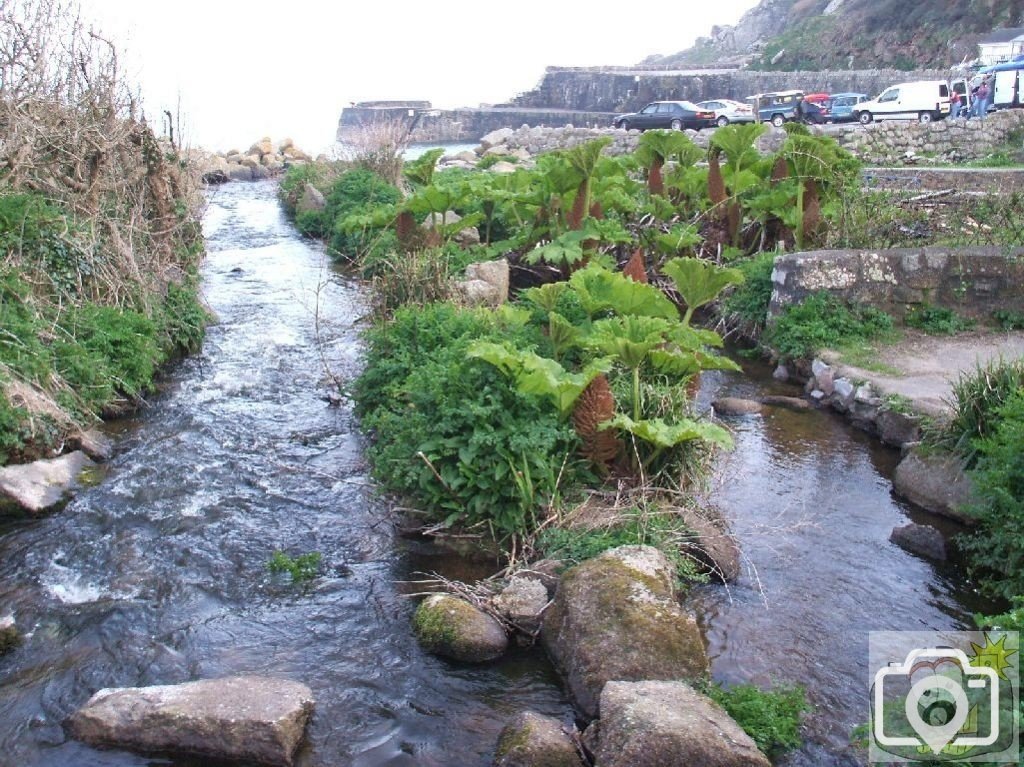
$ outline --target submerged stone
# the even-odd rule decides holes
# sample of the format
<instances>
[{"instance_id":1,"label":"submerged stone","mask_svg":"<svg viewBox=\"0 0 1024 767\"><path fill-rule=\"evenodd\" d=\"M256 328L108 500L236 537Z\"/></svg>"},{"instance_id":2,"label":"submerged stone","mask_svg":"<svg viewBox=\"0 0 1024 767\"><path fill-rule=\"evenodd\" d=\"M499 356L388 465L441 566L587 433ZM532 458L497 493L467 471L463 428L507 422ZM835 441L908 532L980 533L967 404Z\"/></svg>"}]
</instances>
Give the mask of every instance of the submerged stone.
<instances>
[{"instance_id":1,"label":"submerged stone","mask_svg":"<svg viewBox=\"0 0 1024 767\"><path fill-rule=\"evenodd\" d=\"M192 754L220 759L247 760L261 764L291 766L314 706L313 692L305 685L289 680L255 676L241 676L196 681L175 685L100 690L68 720L68 728L74 737L90 744L112 746L135 751Z\"/></svg>"}]
</instances>

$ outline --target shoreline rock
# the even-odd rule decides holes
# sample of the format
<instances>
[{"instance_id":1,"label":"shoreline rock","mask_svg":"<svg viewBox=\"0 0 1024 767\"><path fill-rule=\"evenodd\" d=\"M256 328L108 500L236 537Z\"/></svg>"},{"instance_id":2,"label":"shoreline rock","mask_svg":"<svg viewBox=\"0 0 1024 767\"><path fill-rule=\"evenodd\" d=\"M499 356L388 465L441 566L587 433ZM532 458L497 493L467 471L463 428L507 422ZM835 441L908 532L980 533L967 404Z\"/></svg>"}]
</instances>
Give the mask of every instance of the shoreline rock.
<instances>
[{"instance_id":1,"label":"shoreline rock","mask_svg":"<svg viewBox=\"0 0 1024 767\"><path fill-rule=\"evenodd\" d=\"M413 620L416 635L422 646L429 652L463 662L478 663L494 660L504 654L508 645L508 639L504 629L494 618L463 599L447 594L436 594L426 598L418 607Z\"/></svg>"},{"instance_id":2,"label":"shoreline rock","mask_svg":"<svg viewBox=\"0 0 1024 767\"><path fill-rule=\"evenodd\" d=\"M83 451L75 451L55 458L40 460L25 464L16 464L0 468L0 508L6 503L33 514L38 514L53 508L65 501L68 494L82 483L79 479L82 473L96 465Z\"/></svg>"},{"instance_id":3,"label":"shoreline rock","mask_svg":"<svg viewBox=\"0 0 1024 767\"><path fill-rule=\"evenodd\" d=\"M72 736L92 745L114 746L134 751L191 754L221 759L254 761L260 764L290 767L314 707L313 693L306 685L288 680L255 676L241 676L197 681L174 685L102 689L68 719L67 725Z\"/></svg>"},{"instance_id":4,"label":"shoreline rock","mask_svg":"<svg viewBox=\"0 0 1024 767\"><path fill-rule=\"evenodd\" d=\"M517 715L505 726L500 734L493 763L494 767L585 767L571 738L565 732L560 722L550 717L527 711Z\"/></svg>"}]
</instances>

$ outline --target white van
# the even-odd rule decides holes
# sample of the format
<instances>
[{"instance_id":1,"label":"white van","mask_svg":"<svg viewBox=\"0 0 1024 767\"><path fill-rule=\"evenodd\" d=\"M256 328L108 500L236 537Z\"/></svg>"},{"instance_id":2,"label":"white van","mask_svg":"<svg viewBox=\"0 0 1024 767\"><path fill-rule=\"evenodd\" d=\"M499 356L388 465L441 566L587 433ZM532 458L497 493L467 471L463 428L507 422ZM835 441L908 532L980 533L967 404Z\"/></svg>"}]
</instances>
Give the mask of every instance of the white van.
<instances>
[{"instance_id":1,"label":"white van","mask_svg":"<svg viewBox=\"0 0 1024 767\"><path fill-rule=\"evenodd\" d=\"M950 89L947 81L918 81L898 84L888 87L875 99L860 103L855 108L855 115L863 125L876 120L890 120L894 119L915 120L925 123L948 116L950 112Z\"/></svg>"}]
</instances>

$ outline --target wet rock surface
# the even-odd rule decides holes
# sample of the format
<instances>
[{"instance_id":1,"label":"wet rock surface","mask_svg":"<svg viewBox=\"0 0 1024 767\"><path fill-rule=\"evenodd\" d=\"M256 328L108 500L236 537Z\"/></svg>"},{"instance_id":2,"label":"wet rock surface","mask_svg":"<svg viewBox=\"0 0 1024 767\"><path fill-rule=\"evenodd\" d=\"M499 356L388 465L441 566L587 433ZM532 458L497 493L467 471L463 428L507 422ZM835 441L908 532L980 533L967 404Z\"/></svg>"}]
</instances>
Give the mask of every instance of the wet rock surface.
<instances>
[{"instance_id":1,"label":"wet rock surface","mask_svg":"<svg viewBox=\"0 0 1024 767\"><path fill-rule=\"evenodd\" d=\"M924 454L919 451L910 451L897 467L893 477L893 487L898 494L927 510L956 520L966 524L973 524L974 520L963 508L972 501L972 492L969 478L965 475L958 459L954 456L942 454Z\"/></svg>"},{"instance_id":2,"label":"wet rock surface","mask_svg":"<svg viewBox=\"0 0 1024 767\"><path fill-rule=\"evenodd\" d=\"M572 740L558 720L531 712L523 712L514 717L502 731L497 746L494 767L583 767L583 763Z\"/></svg>"},{"instance_id":3,"label":"wet rock surface","mask_svg":"<svg viewBox=\"0 0 1024 767\"><path fill-rule=\"evenodd\" d=\"M707 672L708 661L701 633L694 617L682 610L675 598L673 567L661 552L649 546L624 546L605 552L570 569L564 574L553 603L546 613L541 634L545 648L564 677L574 701L586 716L597 715L599 694L609 680L695 679Z\"/></svg>"},{"instance_id":4,"label":"wet rock surface","mask_svg":"<svg viewBox=\"0 0 1024 767\"><path fill-rule=\"evenodd\" d=\"M291 765L314 706L312 692L305 685L288 680L254 676L241 676L197 681L177 685L102 689L68 719L68 728L73 737L94 745L113 746L135 751L192 754L230 760L247 760L266 765Z\"/></svg>"},{"instance_id":5,"label":"wet rock surface","mask_svg":"<svg viewBox=\"0 0 1024 767\"><path fill-rule=\"evenodd\" d=\"M447 594L436 594L425 599L416 611L414 622L417 637L424 648L433 653L464 662L486 662L500 657L507 650L508 640L504 628L491 616L463 599Z\"/></svg>"},{"instance_id":6,"label":"wet rock surface","mask_svg":"<svg viewBox=\"0 0 1024 767\"><path fill-rule=\"evenodd\" d=\"M939 561L946 561L947 553L945 541L941 533L931 526L912 523L901 527L894 528L890 536L890 541L899 546L906 551Z\"/></svg>"},{"instance_id":7,"label":"wet rock surface","mask_svg":"<svg viewBox=\"0 0 1024 767\"><path fill-rule=\"evenodd\" d=\"M0 468L0 508L5 503L16 506L31 513L40 513L61 503L70 491L78 485L79 474L96 464L82 451L76 451L56 458Z\"/></svg>"}]
</instances>

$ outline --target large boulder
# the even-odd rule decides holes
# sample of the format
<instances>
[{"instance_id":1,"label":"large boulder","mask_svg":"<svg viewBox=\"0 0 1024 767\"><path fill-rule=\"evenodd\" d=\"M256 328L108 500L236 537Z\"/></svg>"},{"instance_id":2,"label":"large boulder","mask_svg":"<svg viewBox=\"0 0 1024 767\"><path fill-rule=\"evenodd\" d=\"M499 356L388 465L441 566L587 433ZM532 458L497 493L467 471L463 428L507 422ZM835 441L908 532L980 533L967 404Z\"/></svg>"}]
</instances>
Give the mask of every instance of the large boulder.
<instances>
[{"instance_id":1,"label":"large boulder","mask_svg":"<svg viewBox=\"0 0 1024 767\"><path fill-rule=\"evenodd\" d=\"M597 726L595 767L770 767L770 762L753 741L719 705L682 682L654 681L633 682L611 681L604 688L600 697L601 718Z\"/></svg>"},{"instance_id":2,"label":"large boulder","mask_svg":"<svg viewBox=\"0 0 1024 767\"><path fill-rule=\"evenodd\" d=\"M326 206L326 200L323 194L315 187L312 184L306 183L303 188L303 192L296 205L296 215L309 212L321 212L325 210Z\"/></svg>"},{"instance_id":3,"label":"large boulder","mask_svg":"<svg viewBox=\"0 0 1024 767\"><path fill-rule=\"evenodd\" d=\"M477 151L478 154L485 152L490 148L508 141L514 135L515 131L510 128L502 128L490 132L480 139L480 147Z\"/></svg>"},{"instance_id":4,"label":"large boulder","mask_svg":"<svg viewBox=\"0 0 1024 767\"><path fill-rule=\"evenodd\" d=\"M509 291L510 269L508 259L501 258L496 260L469 264L465 272L467 280L480 280L492 286L495 298L498 304L504 303L508 298Z\"/></svg>"},{"instance_id":5,"label":"large boulder","mask_svg":"<svg viewBox=\"0 0 1024 767\"><path fill-rule=\"evenodd\" d=\"M566 679L572 698L587 717L597 715L600 690L611 680L675 680L699 678L708 671L708 661L702 637L694 617L684 612L676 600L674 567L660 550L647 546L625 546L607 551L568 570L563 576L552 604L546 612L541 634L544 645L556 666Z\"/></svg>"},{"instance_id":6,"label":"large boulder","mask_svg":"<svg viewBox=\"0 0 1024 767\"><path fill-rule=\"evenodd\" d=\"M31 513L39 513L57 505L79 484L79 477L84 471L96 465L83 451L76 451L56 458L36 461L28 464L14 465L0 468L0 507L6 502Z\"/></svg>"},{"instance_id":7,"label":"large boulder","mask_svg":"<svg viewBox=\"0 0 1024 767\"><path fill-rule=\"evenodd\" d=\"M233 163L228 166L227 176L232 181L253 181L253 170L251 166Z\"/></svg>"},{"instance_id":8,"label":"large boulder","mask_svg":"<svg viewBox=\"0 0 1024 767\"><path fill-rule=\"evenodd\" d=\"M253 144L247 154L260 156L268 154L272 154L274 150L273 143L269 137L263 137L261 140Z\"/></svg>"},{"instance_id":9,"label":"large boulder","mask_svg":"<svg viewBox=\"0 0 1024 767\"><path fill-rule=\"evenodd\" d=\"M893 528L889 540L906 551L940 561L945 561L947 557L945 539L937 529L928 525L911 523L904 526Z\"/></svg>"},{"instance_id":10,"label":"large boulder","mask_svg":"<svg viewBox=\"0 0 1024 767\"><path fill-rule=\"evenodd\" d=\"M502 731L497 746L493 767L583 767L583 763L572 740L564 731L560 722L552 718L531 712L522 712L511 720Z\"/></svg>"},{"instance_id":11,"label":"large boulder","mask_svg":"<svg viewBox=\"0 0 1024 767\"><path fill-rule=\"evenodd\" d=\"M763 404L757 401L733 397L725 397L716 399L712 402L712 406L716 414L723 416L738 416L743 415L758 414L763 411Z\"/></svg>"},{"instance_id":12,"label":"large boulder","mask_svg":"<svg viewBox=\"0 0 1024 767\"><path fill-rule=\"evenodd\" d=\"M414 617L414 627L420 643L430 652L464 662L483 662L499 658L507 649L508 639L504 629L494 618L465 600L446 594L434 594L421 603Z\"/></svg>"},{"instance_id":13,"label":"large boulder","mask_svg":"<svg viewBox=\"0 0 1024 767\"><path fill-rule=\"evenodd\" d=\"M970 481L964 472L958 459L954 455L938 453L922 453L916 449L907 453L896 469L893 476L893 487L898 494L928 511L952 518L966 524L974 524L974 519L962 509L972 501L972 491Z\"/></svg>"},{"instance_id":14,"label":"large boulder","mask_svg":"<svg viewBox=\"0 0 1024 767\"><path fill-rule=\"evenodd\" d=\"M136 751L193 754L219 759L244 760L269 765L291 765L314 706L312 692L306 685L287 680L255 676L240 676L153 687L102 689L68 719L68 728L74 737L90 744L112 746Z\"/></svg>"}]
</instances>

